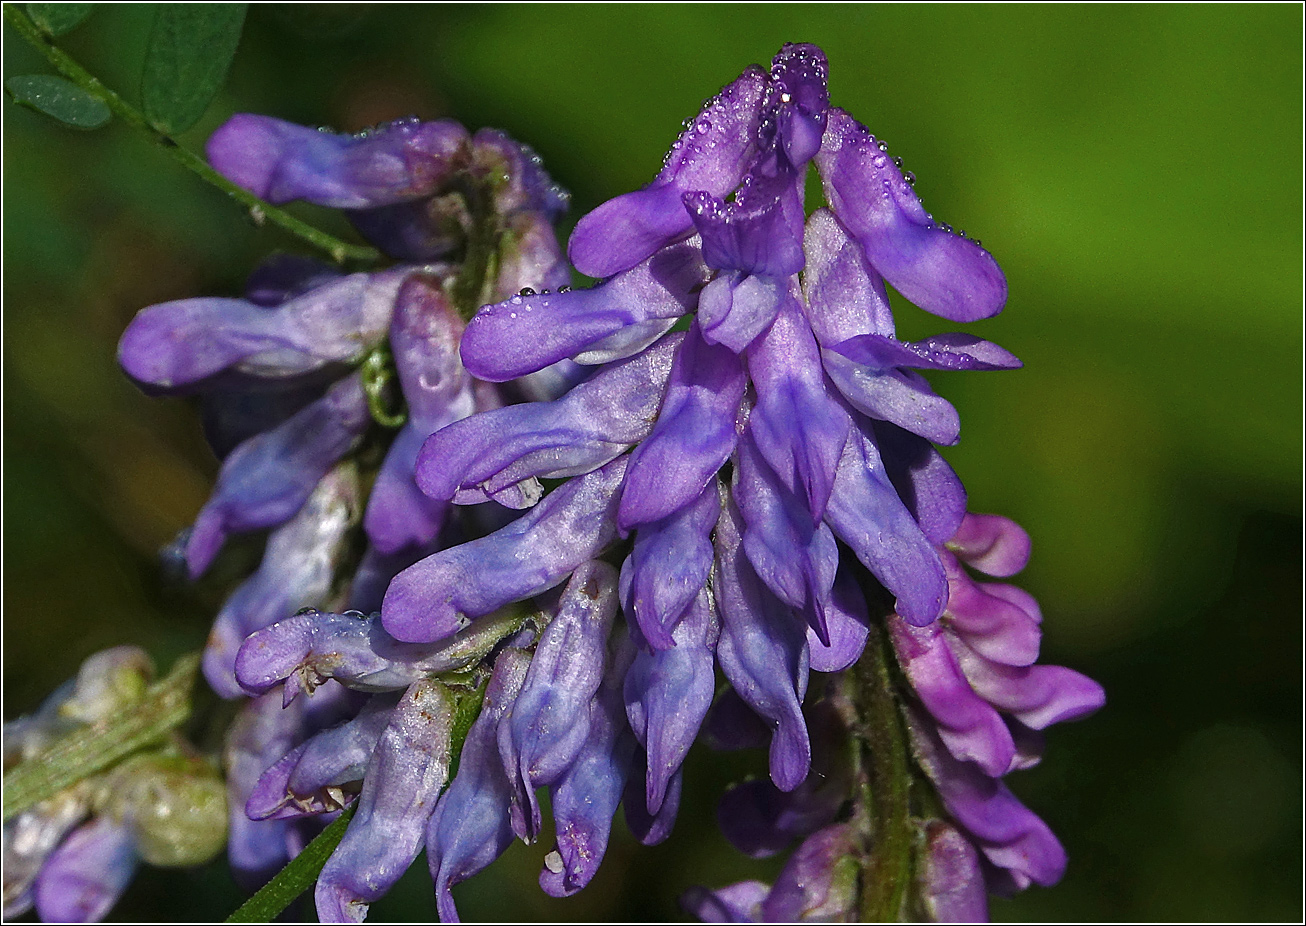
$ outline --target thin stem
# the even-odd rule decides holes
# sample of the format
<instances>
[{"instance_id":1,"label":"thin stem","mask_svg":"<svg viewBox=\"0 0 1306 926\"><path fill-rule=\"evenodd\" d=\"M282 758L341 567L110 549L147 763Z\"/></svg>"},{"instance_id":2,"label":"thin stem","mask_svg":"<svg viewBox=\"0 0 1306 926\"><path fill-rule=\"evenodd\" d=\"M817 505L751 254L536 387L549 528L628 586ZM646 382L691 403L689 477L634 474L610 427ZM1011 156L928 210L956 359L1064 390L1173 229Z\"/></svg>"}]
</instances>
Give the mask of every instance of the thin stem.
<instances>
[{"instance_id":1,"label":"thin stem","mask_svg":"<svg viewBox=\"0 0 1306 926\"><path fill-rule=\"evenodd\" d=\"M227 918L227 923L250 923L269 922L287 908L292 902L312 885L341 840L356 809L356 803L347 808L278 873L276 877L265 885Z\"/></svg>"},{"instance_id":2,"label":"thin stem","mask_svg":"<svg viewBox=\"0 0 1306 926\"><path fill-rule=\"evenodd\" d=\"M471 219L464 256L460 270L452 286L452 296L455 308L464 320L470 320L488 297L488 284L497 274L496 260L501 232L491 200L492 194L487 188L473 180L464 184L463 194Z\"/></svg>"},{"instance_id":3,"label":"thin stem","mask_svg":"<svg viewBox=\"0 0 1306 926\"><path fill-rule=\"evenodd\" d=\"M146 133L154 143L181 165L243 204L258 221L268 221L328 254L339 264L349 260L375 263L381 256L377 250L366 246L349 244L295 217L225 179L198 156L178 144L175 140L152 125L141 112L99 81L54 44L15 3L4 3L4 17L26 41L41 53L61 75L84 91L102 102L124 122Z\"/></svg>"},{"instance_id":4,"label":"thin stem","mask_svg":"<svg viewBox=\"0 0 1306 926\"><path fill-rule=\"evenodd\" d=\"M862 873L860 919L865 922L896 922L901 918L906 892L911 878L913 834L910 811L911 775L905 730L892 684L890 642L882 626L874 623L864 653L856 667L857 701L864 720L861 733L866 746L869 793L863 795L868 799L874 839L873 850Z\"/></svg>"}]
</instances>

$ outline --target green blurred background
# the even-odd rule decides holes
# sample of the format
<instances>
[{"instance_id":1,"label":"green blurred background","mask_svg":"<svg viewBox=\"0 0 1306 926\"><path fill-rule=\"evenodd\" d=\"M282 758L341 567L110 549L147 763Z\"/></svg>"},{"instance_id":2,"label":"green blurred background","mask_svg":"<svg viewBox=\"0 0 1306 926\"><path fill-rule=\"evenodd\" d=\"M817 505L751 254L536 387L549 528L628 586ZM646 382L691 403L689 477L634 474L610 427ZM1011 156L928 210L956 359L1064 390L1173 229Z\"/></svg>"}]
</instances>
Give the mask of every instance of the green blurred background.
<instances>
[{"instance_id":1,"label":"green blurred background","mask_svg":"<svg viewBox=\"0 0 1306 926\"><path fill-rule=\"evenodd\" d=\"M681 121L750 62L766 63L784 41L817 41L830 56L832 100L864 121L919 178L916 189L934 215L981 238L1005 268L1012 298L1000 318L968 327L1023 357L1017 373L938 375L935 386L960 408L964 438L948 455L971 490L972 508L1015 516L1036 541L1024 582L1046 611L1046 658L1087 672L1107 687L1108 707L1092 719L1052 731L1044 765L1013 777L1013 788L1058 831L1072 858L1063 884L994 903L994 918L1020 920L1297 920L1301 918L1302 440L1302 10L1296 6L815 6L253 6L226 91L182 142L194 148L230 113L247 110L350 130L410 113L500 127L536 148L575 201L569 219L652 178ZM272 248L303 248L244 214L120 124L89 134L68 130L4 103L4 716L26 712L94 650L123 642L143 644L163 662L201 643L225 585L218 579L190 588L163 579L156 551L195 515L217 470L186 402L145 399L114 367L115 341L138 308L165 299L236 292L247 269ZM760 759L694 752L681 822L668 844L646 851L621 832L593 886L571 901L549 901L533 882L546 846L517 847L456 893L468 919L679 919L674 897L690 884L772 876L779 865L741 858L713 831L714 796ZM112 918L201 920L225 915L239 897L221 865L202 871L143 874ZM109 84L134 98L152 10L125 4L101 9L63 44ZM371 914L374 920L432 918L429 881L423 863ZM5 76L49 69L6 27ZM953 327L908 307L899 328L913 336ZM306 208L301 215L334 228L335 217Z\"/></svg>"}]
</instances>

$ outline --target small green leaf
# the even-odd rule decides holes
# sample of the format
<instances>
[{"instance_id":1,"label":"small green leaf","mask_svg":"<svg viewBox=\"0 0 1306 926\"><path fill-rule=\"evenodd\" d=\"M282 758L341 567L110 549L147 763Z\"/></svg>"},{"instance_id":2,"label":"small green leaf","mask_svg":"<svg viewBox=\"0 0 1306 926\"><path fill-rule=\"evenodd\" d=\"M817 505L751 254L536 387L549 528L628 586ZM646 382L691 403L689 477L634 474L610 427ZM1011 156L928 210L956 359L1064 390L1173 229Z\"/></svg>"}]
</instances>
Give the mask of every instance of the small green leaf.
<instances>
[{"instance_id":1,"label":"small green leaf","mask_svg":"<svg viewBox=\"0 0 1306 926\"><path fill-rule=\"evenodd\" d=\"M15 102L49 116L71 127L88 130L98 128L110 122L111 113L106 104L61 77L50 75L19 75L6 80L5 85Z\"/></svg>"},{"instance_id":2,"label":"small green leaf","mask_svg":"<svg viewBox=\"0 0 1306 926\"><path fill-rule=\"evenodd\" d=\"M159 5L146 54L142 83L142 100L145 114L152 124L165 133L174 134L185 130L198 122L222 86L239 42L247 4L170 3Z\"/></svg>"},{"instance_id":3,"label":"small green leaf","mask_svg":"<svg viewBox=\"0 0 1306 926\"><path fill-rule=\"evenodd\" d=\"M97 4L91 3L27 3L26 8L32 20L46 33L54 37L68 33L84 21L93 11Z\"/></svg>"}]
</instances>

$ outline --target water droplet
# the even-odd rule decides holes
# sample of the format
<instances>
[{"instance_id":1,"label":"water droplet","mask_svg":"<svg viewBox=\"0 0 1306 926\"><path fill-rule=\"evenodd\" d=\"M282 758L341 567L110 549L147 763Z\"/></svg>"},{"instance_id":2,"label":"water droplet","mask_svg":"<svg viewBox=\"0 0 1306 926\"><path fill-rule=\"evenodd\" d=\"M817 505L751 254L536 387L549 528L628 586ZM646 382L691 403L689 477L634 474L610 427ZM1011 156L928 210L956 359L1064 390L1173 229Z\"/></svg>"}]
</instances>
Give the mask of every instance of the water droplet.
<instances>
[{"instance_id":1,"label":"water droplet","mask_svg":"<svg viewBox=\"0 0 1306 926\"><path fill-rule=\"evenodd\" d=\"M958 229L956 233L962 237L962 238L966 238L967 236L966 232L963 230Z\"/></svg>"},{"instance_id":2,"label":"water droplet","mask_svg":"<svg viewBox=\"0 0 1306 926\"><path fill-rule=\"evenodd\" d=\"M881 169L885 167L887 160L883 155L873 158L873 164L877 169Z\"/></svg>"},{"instance_id":3,"label":"water droplet","mask_svg":"<svg viewBox=\"0 0 1306 926\"><path fill-rule=\"evenodd\" d=\"M530 287L523 287L518 293L517 295L523 297L536 295L536 291Z\"/></svg>"},{"instance_id":4,"label":"water droplet","mask_svg":"<svg viewBox=\"0 0 1306 926\"><path fill-rule=\"evenodd\" d=\"M707 120L698 122L695 126L695 130L697 134L702 135L706 133L710 130L711 126Z\"/></svg>"},{"instance_id":5,"label":"water droplet","mask_svg":"<svg viewBox=\"0 0 1306 926\"><path fill-rule=\"evenodd\" d=\"M568 293L572 291L572 287L569 285L565 285L558 290L559 294Z\"/></svg>"},{"instance_id":6,"label":"water droplet","mask_svg":"<svg viewBox=\"0 0 1306 926\"><path fill-rule=\"evenodd\" d=\"M343 612L342 616L361 620L367 620L367 615L360 611L351 609Z\"/></svg>"},{"instance_id":7,"label":"water droplet","mask_svg":"<svg viewBox=\"0 0 1306 926\"><path fill-rule=\"evenodd\" d=\"M319 609L312 607L304 607L295 612L295 616L314 616L320 613Z\"/></svg>"},{"instance_id":8,"label":"water droplet","mask_svg":"<svg viewBox=\"0 0 1306 926\"><path fill-rule=\"evenodd\" d=\"M976 246L982 247L982 243L979 238L975 238L974 237L973 242Z\"/></svg>"},{"instance_id":9,"label":"water droplet","mask_svg":"<svg viewBox=\"0 0 1306 926\"><path fill-rule=\"evenodd\" d=\"M522 303L523 299L521 295L513 295L508 301L512 304L517 305Z\"/></svg>"},{"instance_id":10,"label":"water droplet","mask_svg":"<svg viewBox=\"0 0 1306 926\"><path fill-rule=\"evenodd\" d=\"M953 231L952 227L946 223L942 223L939 227L945 232L952 233Z\"/></svg>"},{"instance_id":11,"label":"water droplet","mask_svg":"<svg viewBox=\"0 0 1306 926\"><path fill-rule=\"evenodd\" d=\"M888 146L886 142L882 141L878 141L877 144L878 149L882 152L887 152Z\"/></svg>"},{"instance_id":12,"label":"water droplet","mask_svg":"<svg viewBox=\"0 0 1306 926\"><path fill-rule=\"evenodd\" d=\"M910 171L904 172L904 179L906 183L910 186L914 186L916 179L915 175Z\"/></svg>"},{"instance_id":13,"label":"water droplet","mask_svg":"<svg viewBox=\"0 0 1306 926\"><path fill-rule=\"evenodd\" d=\"M786 91L782 93L780 98L783 103L790 103L792 98L790 93Z\"/></svg>"},{"instance_id":14,"label":"water droplet","mask_svg":"<svg viewBox=\"0 0 1306 926\"><path fill-rule=\"evenodd\" d=\"M903 164L903 159L900 157L893 157L892 160L896 167L901 168Z\"/></svg>"}]
</instances>

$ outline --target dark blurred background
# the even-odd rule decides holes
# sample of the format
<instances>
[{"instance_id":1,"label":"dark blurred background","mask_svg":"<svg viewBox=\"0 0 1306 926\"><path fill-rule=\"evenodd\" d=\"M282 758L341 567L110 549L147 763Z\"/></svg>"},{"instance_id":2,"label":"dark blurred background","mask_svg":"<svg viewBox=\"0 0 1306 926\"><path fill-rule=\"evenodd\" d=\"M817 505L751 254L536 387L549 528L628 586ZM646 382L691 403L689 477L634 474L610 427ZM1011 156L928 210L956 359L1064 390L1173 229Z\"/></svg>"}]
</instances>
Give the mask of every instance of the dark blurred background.
<instances>
[{"instance_id":1,"label":"dark blurred background","mask_svg":"<svg viewBox=\"0 0 1306 926\"><path fill-rule=\"evenodd\" d=\"M554 177L575 193L570 222L603 200L649 181L683 120L749 63L766 63L785 41L817 41L830 57L832 100L865 122L915 174L927 209L982 240L1004 266L1012 298L1000 318L966 327L1015 351L1027 366L1018 373L939 375L934 382L962 413L963 441L947 453L970 489L973 509L1012 515L1034 536L1034 557L1022 580L1045 608L1047 660L1077 667L1105 684L1109 704L1097 717L1051 731L1047 761L1011 782L1065 841L1072 862L1062 885L994 903L994 918L1018 920L1300 920L1302 860L1302 10L1295 5L1255 6L779 6L253 6L226 91L181 142L195 149L233 111L253 111L349 131L410 113L500 127L537 148ZM118 123L92 134L68 130L4 103L4 716L27 712L92 651L130 641L165 663L200 644L225 587L221 578L191 588L164 580L156 554L198 511L217 468L185 401L145 399L114 366L115 341L138 308L166 299L237 292L245 273L272 248L304 249L272 228L257 228L239 209ZM780 863L743 859L714 832L713 803L727 782L762 760L695 751L681 821L668 844L643 850L622 830L593 886L569 902L546 899L534 882L546 846L521 847L456 892L467 919L681 919L673 899L690 884L773 876ZM62 44L110 85L134 98L152 11L138 5L104 6ZM112 918L201 920L225 915L240 899L224 868L142 875ZM421 861L371 918L426 920L435 914ZM4 75L48 71L6 27ZM899 330L914 337L954 326L904 308ZM333 215L304 208L301 215L336 229Z\"/></svg>"}]
</instances>

